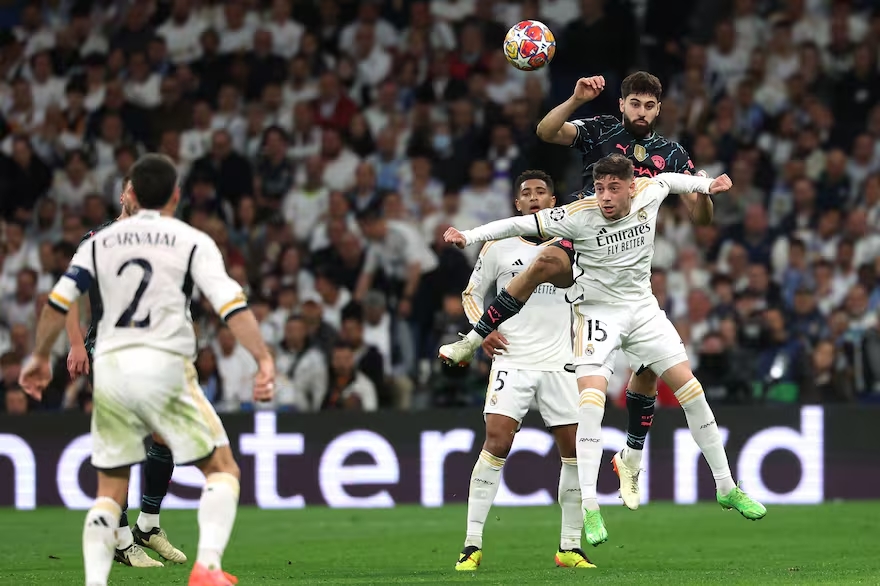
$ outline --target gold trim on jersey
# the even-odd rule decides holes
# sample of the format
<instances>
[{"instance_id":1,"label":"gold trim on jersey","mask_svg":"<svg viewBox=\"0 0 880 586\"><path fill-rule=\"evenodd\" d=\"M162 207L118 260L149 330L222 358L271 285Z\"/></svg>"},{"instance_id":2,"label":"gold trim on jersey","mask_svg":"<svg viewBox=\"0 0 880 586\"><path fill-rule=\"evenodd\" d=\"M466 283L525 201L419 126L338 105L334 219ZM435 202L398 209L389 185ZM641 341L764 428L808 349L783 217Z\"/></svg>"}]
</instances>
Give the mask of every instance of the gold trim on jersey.
<instances>
[{"instance_id":1,"label":"gold trim on jersey","mask_svg":"<svg viewBox=\"0 0 880 586\"><path fill-rule=\"evenodd\" d=\"M631 199L642 193L646 189L655 183L653 179L645 178L637 178L633 181L635 181L636 186L631 196Z\"/></svg>"},{"instance_id":2,"label":"gold trim on jersey","mask_svg":"<svg viewBox=\"0 0 880 586\"><path fill-rule=\"evenodd\" d=\"M471 322L477 322L482 317L483 311L478 307L473 295L474 284L469 284L462 294L462 299L463 305L466 315Z\"/></svg>"},{"instance_id":3,"label":"gold trim on jersey","mask_svg":"<svg viewBox=\"0 0 880 586\"><path fill-rule=\"evenodd\" d=\"M533 246L547 246L556 242L560 240L558 237L554 237L549 240L540 243L536 243L529 241L521 236L518 237L518 239L524 243Z\"/></svg>"}]
</instances>

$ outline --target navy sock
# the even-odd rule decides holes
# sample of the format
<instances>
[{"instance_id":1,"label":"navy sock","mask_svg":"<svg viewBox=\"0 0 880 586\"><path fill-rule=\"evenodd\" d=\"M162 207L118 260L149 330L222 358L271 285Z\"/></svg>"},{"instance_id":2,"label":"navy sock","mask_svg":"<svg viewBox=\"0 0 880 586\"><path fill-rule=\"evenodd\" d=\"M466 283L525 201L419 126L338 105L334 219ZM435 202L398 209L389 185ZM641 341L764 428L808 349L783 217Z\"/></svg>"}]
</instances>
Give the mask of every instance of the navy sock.
<instances>
[{"instance_id":1,"label":"navy sock","mask_svg":"<svg viewBox=\"0 0 880 586\"><path fill-rule=\"evenodd\" d=\"M119 527L127 527L129 526L128 522L127 511L127 504L123 509L120 519Z\"/></svg>"},{"instance_id":2,"label":"navy sock","mask_svg":"<svg viewBox=\"0 0 880 586\"><path fill-rule=\"evenodd\" d=\"M628 413L627 436L627 447L637 450L642 450L648 433L652 424L656 401L656 397L650 397L628 390L626 392L626 405Z\"/></svg>"},{"instance_id":3,"label":"navy sock","mask_svg":"<svg viewBox=\"0 0 880 586\"><path fill-rule=\"evenodd\" d=\"M168 447L160 444L154 443L148 452L144 468L145 482L141 509L144 513L159 514L162 502L167 493L173 472L174 466L171 452Z\"/></svg>"},{"instance_id":4,"label":"navy sock","mask_svg":"<svg viewBox=\"0 0 880 586\"><path fill-rule=\"evenodd\" d=\"M504 322L517 314L524 307L524 303L518 300L509 294L506 289L502 289L490 306L484 313L473 329L483 338L487 337L491 332L495 330Z\"/></svg>"}]
</instances>

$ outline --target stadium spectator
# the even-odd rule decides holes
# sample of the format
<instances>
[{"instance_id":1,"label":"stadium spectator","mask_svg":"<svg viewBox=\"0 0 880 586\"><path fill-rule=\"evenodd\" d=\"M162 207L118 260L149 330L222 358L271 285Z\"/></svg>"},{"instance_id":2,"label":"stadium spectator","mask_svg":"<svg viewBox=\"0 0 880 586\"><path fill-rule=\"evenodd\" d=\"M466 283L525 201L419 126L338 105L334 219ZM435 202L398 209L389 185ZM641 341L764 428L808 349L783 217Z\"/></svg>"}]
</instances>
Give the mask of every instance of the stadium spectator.
<instances>
[{"instance_id":1,"label":"stadium spectator","mask_svg":"<svg viewBox=\"0 0 880 586\"><path fill-rule=\"evenodd\" d=\"M340 409L366 411L375 411L378 407L378 396L376 388L372 381L359 369L354 349L346 343L339 341L333 346L328 390L322 405L322 410Z\"/></svg>"}]
</instances>

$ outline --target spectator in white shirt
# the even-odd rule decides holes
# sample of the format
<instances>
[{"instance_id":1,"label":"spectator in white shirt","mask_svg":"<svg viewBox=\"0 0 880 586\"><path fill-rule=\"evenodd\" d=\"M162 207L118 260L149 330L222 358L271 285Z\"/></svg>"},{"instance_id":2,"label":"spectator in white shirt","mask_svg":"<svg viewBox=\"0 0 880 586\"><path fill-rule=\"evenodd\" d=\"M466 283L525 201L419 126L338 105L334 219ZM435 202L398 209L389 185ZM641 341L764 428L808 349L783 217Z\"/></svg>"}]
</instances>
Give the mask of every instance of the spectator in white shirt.
<instances>
[{"instance_id":1,"label":"spectator in white shirt","mask_svg":"<svg viewBox=\"0 0 880 586\"><path fill-rule=\"evenodd\" d=\"M223 21L222 26L217 26L221 41L219 53L228 54L251 50L253 43L253 37L256 27L253 23L246 20L246 12L243 0L227 0L222 4L223 14Z\"/></svg>"},{"instance_id":2,"label":"spectator in white shirt","mask_svg":"<svg viewBox=\"0 0 880 586\"><path fill-rule=\"evenodd\" d=\"M165 39L171 62L176 64L191 63L201 56L200 36L208 26L207 22L192 13L191 0L174 0L171 9L171 16L157 30L158 35Z\"/></svg>"},{"instance_id":3,"label":"spectator in white shirt","mask_svg":"<svg viewBox=\"0 0 880 586\"><path fill-rule=\"evenodd\" d=\"M362 25L371 25L375 27L375 38L384 48L395 48L398 44L398 33L392 24L380 17L381 2L374 0L362 0L358 5L358 15L356 20L343 28L339 38L338 48L341 52L351 54L356 50L356 35L358 28Z\"/></svg>"},{"instance_id":4,"label":"spectator in white shirt","mask_svg":"<svg viewBox=\"0 0 880 586\"><path fill-rule=\"evenodd\" d=\"M522 78L513 75L514 70L507 61L502 51L498 51L491 54L489 68L489 77L486 89L486 93L489 99L496 104L501 105L505 105L514 99L524 96L524 83Z\"/></svg>"},{"instance_id":5,"label":"spectator in white shirt","mask_svg":"<svg viewBox=\"0 0 880 586\"><path fill-rule=\"evenodd\" d=\"M302 317L295 315L289 318L284 326L284 336L276 356L276 370L287 377L293 383L294 398L293 404L302 412L319 412L329 384L327 359L321 350L308 344L307 329Z\"/></svg>"},{"instance_id":6,"label":"spectator in white shirt","mask_svg":"<svg viewBox=\"0 0 880 586\"><path fill-rule=\"evenodd\" d=\"M488 161L480 159L472 162L470 168L470 182L461 191L461 204L463 212L477 219L481 224L490 222L513 214L512 199L510 192L510 185L503 187L494 182L493 170Z\"/></svg>"},{"instance_id":7,"label":"spectator in white shirt","mask_svg":"<svg viewBox=\"0 0 880 586\"><path fill-rule=\"evenodd\" d=\"M263 27L273 34L273 52L286 59L290 59L298 52L305 27L291 18L291 0L273 0L268 21Z\"/></svg>"},{"instance_id":8,"label":"spectator in white shirt","mask_svg":"<svg viewBox=\"0 0 880 586\"><path fill-rule=\"evenodd\" d=\"M249 404L252 400L253 377L257 370L257 366L252 356L236 340L234 336L227 326L223 324L218 331L212 347L217 358L217 368L222 382L223 396L220 411L238 411L243 404Z\"/></svg>"},{"instance_id":9,"label":"spectator in white shirt","mask_svg":"<svg viewBox=\"0 0 880 586\"><path fill-rule=\"evenodd\" d=\"M180 137L180 157L189 164L209 152L214 129L212 123L214 115L210 103L205 100L198 100L193 107L193 127L183 131Z\"/></svg>"},{"instance_id":10,"label":"spectator in white shirt","mask_svg":"<svg viewBox=\"0 0 880 586\"><path fill-rule=\"evenodd\" d=\"M51 28L44 25L40 8L40 3L28 2L21 9L21 24L13 28L12 32L19 41L25 45L24 52L25 57L31 57L39 52L51 49L55 46L55 35Z\"/></svg>"},{"instance_id":11,"label":"spectator in white shirt","mask_svg":"<svg viewBox=\"0 0 880 586\"><path fill-rule=\"evenodd\" d=\"M321 155L322 149L322 130L315 122L315 114L310 102L300 101L293 108L293 129L290 136L289 156L296 163L300 163L312 156ZM301 174L298 180L302 180Z\"/></svg>"},{"instance_id":12,"label":"spectator in white shirt","mask_svg":"<svg viewBox=\"0 0 880 586\"><path fill-rule=\"evenodd\" d=\"M100 193L100 188L88 166L84 152L75 149L67 154L63 171L59 171L55 176L51 192L53 197L62 207L66 213L78 213L82 206L86 196L91 194Z\"/></svg>"},{"instance_id":13,"label":"spectator in white shirt","mask_svg":"<svg viewBox=\"0 0 880 586\"><path fill-rule=\"evenodd\" d=\"M300 186L295 186L285 195L281 208L286 221L292 226L294 236L299 242L304 243L308 241L312 231L319 223L327 212L330 191L323 183L324 164L320 156L315 155L305 160L305 182Z\"/></svg>"},{"instance_id":14,"label":"spectator in white shirt","mask_svg":"<svg viewBox=\"0 0 880 586\"><path fill-rule=\"evenodd\" d=\"M352 298L351 294L346 288L342 287L332 274L327 270L321 270L316 273L315 278L315 289L319 296L319 300L323 308L323 320L335 329L339 330L342 324L342 317L343 309L351 302Z\"/></svg>"},{"instance_id":15,"label":"spectator in white shirt","mask_svg":"<svg viewBox=\"0 0 880 586\"><path fill-rule=\"evenodd\" d=\"M362 24L357 28L354 51L350 55L355 62L357 83L370 88L374 88L387 77L391 70L392 59L389 53L381 44L377 42L375 25L369 24Z\"/></svg>"},{"instance_id":16,"label":"spectator in white shirt","mask_svg":"<svg viewBox=\"0 0 880 586\"><path fill-rule=\"evenodd\" d=\"M718 82L724 85L730 95L734 93L735 89L746 72L749 62L749 53L737 45L734 27L732 21L726 20L716 24L714 42L707 51L707 66L709 74L718 76Z\"/></svg>"},{"instance_id":17,"label":"spectator in white shirt","mask_svg":"<svg viewBox=\"0 0 880 586\"><path fill-rule=\"evenodd\" d=\"M317 82L312 78L307 59L301 55L297 55L291 59L288 72L288 80L284 85L282 89L284 104L286 108L292 108L297 104L301 102L310 102L318 97L318 89Z\"/></svg>"},{"instance_id":18,"label":"spectator in white shirt","mask_svg":"<svg viewBox=\"0 0 880 586\"><path fill-rule=\"evenodd\" d=\"M398 102L398 87L394 80L386 80L379 86L375 103L365 109L364 114L372 136L377 137L390 121L392 116L400 111L400 106Z\"/></svg>"},{"instance_id":19,"label":"spectator in white shirt","mask_svg":"<svg viewBox=\"0 0 880 586\"><path fill-rule=\"evenodd\" d=\"M330 382L327 395L322 406L323 409L341 409L371 412L378 410L378 394L374 384L361 372L356 369L356 363L354 351L349 345L338 341L334 346L332 353Z\"/></svg>"},{"instance_id":20,"label":"spectator in white shirt","mask_svg":"<svg viewBox=\"0 0 880 586\"><path fill-rule=\"evenodd\" d=\"M36 323L36 309L38 272L30 268L24 268L16 274L16 285L14 293L7 295L2 300L2 322L8 326L23 325L32 331Z\"/></svg>"},{"instance_id":21,"label":"spectator in white shirt","mask_svg":"<svg viewBox=\"0 0 880 586\"><path fill-rule=\"evenodd\" d=\"M238 90L234 85L226 84L220 87L217 100L218 108L212 115L211 124L212 130L226 130L232 139L235 149L240 152L244 149L245 138L247 127L247 122L241 114L240 107L240 95Z\"/></svg>"},{"instance_id":22,"label":"spectator in white shirt","mask_svg":"<svg viewBox=\"0 0 880 586\"><path fill-rule=\"evenodd\" d=\"M126 100L137 106L148 109L156 108L161 102L160 88L162 79L159 74L151 71L145 52L138 51L129 56L128 65L129 77L124 87Z\"/></svg>"},{"instance_id":23,"label":"spectator in white shirt","mask_svg":"<svg viewBox=\"0 0 880 586\"><path fill-rule=\"evenodd\" d=\"M31 66L32 76L30 83L34 108L41 111L52 105L59 106L63 105L66 84L64 79L54 75L51 57L48 52L40 52L31 57Z\"/></svg>"},{"instance_id":24,"label":"spectator in white shirt","mask_svg":"<svg viewBox=\"0 0 880 586\"><path fill-rule=\"evenodd\" d=\"M36 131L44 123L44 111L35 107L30 85L28 81L22 78L18 78L12 82L11 101L3 106L6 120L14 133L28 134Z\"/></svg>"},{"instance_id":25,"label":"spectator in white shirt","mask_svg":"<svg viewBox=\"0 0 880 586\"><path fill-rule=\"evenodd\" d=\"M328 128L322 131L322 156L324 160L324 183L329 189L337 191L346 191L354 187L356 170L360 162L360 158L344 145L339 130Z\"/></svg>"},{"instance_id":26,"label":"spectator in white shirt","mask_svg":"<svg viewBox=\"0 0 880 586\"><path fill-rule=\"evenodd\" d=\"M452 51L457 45L455 34L448 23L433 18L429 7L429 3L422 0L419 0L410 4L410 13L409 26L402 35L402 42L407 43L409 38L418 31L426 37L431 48L436 51Z\"/></svg>"}]
</instances>

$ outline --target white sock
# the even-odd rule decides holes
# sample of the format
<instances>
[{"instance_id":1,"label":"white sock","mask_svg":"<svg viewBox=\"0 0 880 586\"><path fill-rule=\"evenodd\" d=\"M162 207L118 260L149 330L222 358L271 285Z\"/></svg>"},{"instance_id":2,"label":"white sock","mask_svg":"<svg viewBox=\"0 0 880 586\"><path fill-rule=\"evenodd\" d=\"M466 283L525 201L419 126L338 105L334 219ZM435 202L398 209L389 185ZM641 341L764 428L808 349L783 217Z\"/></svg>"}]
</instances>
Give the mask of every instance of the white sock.
<instances>
[{"instance_id":1,"label":"white sock","mask_svg":"<svg viewBox=\"0 0 880 586\"><path fill-rule=\"evenodd\" d=\"M696 443L701 450L713 474L718 492L726 496L735 486L729 466L722 437L718 429L714 415L705 397L702 386L697 379L693 378L674 393L684 411L689 428Z\"/></svg>"},{"instance_id":2,"label":"white sock","mask_svg":"<svg viewBox=\"0 0 880 586\"><path fill-rule=\"evenodd\" d=\"M119 527L119 522L122 510L119 504L107 497L99 497L87 514L83 532L83 555L85 570L86 586L106 586L113 561L117 542L116 531Z\"/></svg>"},{"instance_id":3,"label":"white sock","mask_svg":"<svg viewBox=\"0 0 880 586\"><path fill-rule=\"evenodd\" d=\"M625 464L629 467L637 469L641 467L642 455L643 451L631 448L627 446L621 451L621 457Z\"/></svg>"},{"instance_id":4,"label":"white sock","mask_svg":"<svg viewBox=\"0 0 880 586\"><path fill-rule=\"evenodd\" d=\"M155 514L140 512L137 521L138 528L143 532L147 533L153 529L153 528L160 527L160 514Z\"/></svg>"},{"instance_id":5,"label":"white sock","mask_svg":"<svg viewBox=\"0 0 880 586\"><path fill-rule=\"evenodd\" d=\"M578 412L577 442L576 446L577 460L577 467L582 495L582 507L587 510L599 510L597 498L597 483L603 449L601 429L605 405L605 396L603 392L594 388L588 388L581 391Z\"/></svg>"},{"instance_id":6,"label":"white sock","mask_svg":"<svg viewBox=\"0 0 880 586\"><path fill-rule=\"evenodd\" d=\"M466 336L467 339L473 343L481 344L484 338L478 333L472 329Z\"/></svg>"},{"instance_id":7,"label":"white sock","mask_svg":"<svg viewBox=\"0 0 880 586\"><path fill-rule=\"evenodd\" d=\"M130 528L126 526L119 527L115 530L116 544L116 550L125 550L133 544L133 536Z\"/></svg>"},{"instance_id":8,"label":"white sock","mask_svg":"<svg viewBox=\"0 0 880 586\"><path fill-rule=\"evenodd\" d=\"M199 539L197 557L197 561L210 570L220 569L222 556L229 540L235 520L240 489L239 480L234 476L227 473L215 473L208 476L201 497L198 511Z\"/></svg>"},{"instance_id":9,"label":"white sock","mask_svg":"<svg viewBox=\"0 0 880 586\"><path fill-rule=\"evenodd\" d=\"M561 458L562 462L558 491L558 499L561 509L561 533L559 546L561 550L569 550L581 547L581 537L583 525L583 519L581 507L582 503L577 464L577 458Z\"/></svg>"},{"instance_id":10,"label":"white sock","mask_svg":"<svg viewBox=\"0 0 880 586\"><path fill-rule=\"evenodd\" d=\"M501 480L503 467L505 459L494 456L486 450L482 450L474 467L471 478L468 499L467 533L464 545L482 548L482 540L484 527L491 507L497 494Z\"/></svg>"}]
</instances>

